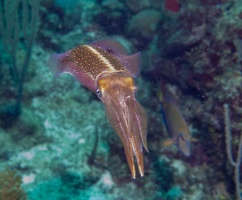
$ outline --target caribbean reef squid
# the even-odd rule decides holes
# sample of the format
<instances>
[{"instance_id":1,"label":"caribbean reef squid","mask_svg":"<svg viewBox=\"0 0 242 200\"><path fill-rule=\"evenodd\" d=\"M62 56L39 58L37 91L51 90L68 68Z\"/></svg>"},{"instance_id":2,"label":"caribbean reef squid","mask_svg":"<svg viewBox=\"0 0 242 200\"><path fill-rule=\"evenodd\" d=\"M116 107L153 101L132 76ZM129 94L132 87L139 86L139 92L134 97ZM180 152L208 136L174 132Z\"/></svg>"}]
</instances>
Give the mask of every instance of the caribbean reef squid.
<instances>
[{"instance_id":1,"label":"caribbean reef squid","mask_svg":"<svg viewBox=\"0 0 242 200\"><path fill-rule=\"evenodd\" d=\"M94 42L89 45L80 45L64 53L52 55L49 60L49 65L52 72L57 77L65 73L70 74L79 82L97 95L100 100L105 104L106 114L113 128L120 138L123 144L129 167L133 178L136 178L136 169L135 162L137 162L138 171L142 177L144 174L143 148L148 152L147 143L147 115L144 109L137 101L135 97L136 86L134 80L140 73L141 69L141 52L128 56L126 48L116 41L111 39L102 39Z\"/></svg>"}]
</instances>

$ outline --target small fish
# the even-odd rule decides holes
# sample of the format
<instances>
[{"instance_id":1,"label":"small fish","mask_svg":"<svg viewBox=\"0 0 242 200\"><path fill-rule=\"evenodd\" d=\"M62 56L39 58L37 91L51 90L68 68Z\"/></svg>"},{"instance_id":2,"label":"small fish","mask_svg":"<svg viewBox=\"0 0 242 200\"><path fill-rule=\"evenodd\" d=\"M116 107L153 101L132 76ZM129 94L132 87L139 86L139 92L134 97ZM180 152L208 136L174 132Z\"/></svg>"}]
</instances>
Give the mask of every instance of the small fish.
<instances>
[{"instance_id":1,"label":"small fish","mask_svg":"<svg viewBox=\"0 0 242 200\"><path fill-rule=\"evenodd\" d=\"M190 156L191 152L190 148L192 139L189 131L185 121L181 114L175 105L163 99L163 98L160 87L158 90L158 97L159 101L161 104L161 112L164 122L164 123L171 138L164 141L163 145L165 146L169 146L170 145L175 144L182 153L187 156Z\"/></svg>"},{"instance_id":2,"label":"small fish","mask_svg":"<svg viewBox=\"0 0 242 200\"><path fill-rule=\"evenodd\" d=\"M143 148L148 151L146 135L147 137L147 115L143 107L136 101L135 94L136 88L134 80L140 73L141 69L141 53L137 53L128 57L127 51L121 44L111 39L103 39L94 42L89 45L80 45L64 53L52 55L49 60L49 65L52 72L56 77L66 73L70 74L79 82L97 95L100 100L105 104L106 114L113 128L120 138L124 146L126 156L131 172L133 178L136 178L135 160L136 160L139 172L142 177L144 175Z\"/></svg>"}]
</instances>

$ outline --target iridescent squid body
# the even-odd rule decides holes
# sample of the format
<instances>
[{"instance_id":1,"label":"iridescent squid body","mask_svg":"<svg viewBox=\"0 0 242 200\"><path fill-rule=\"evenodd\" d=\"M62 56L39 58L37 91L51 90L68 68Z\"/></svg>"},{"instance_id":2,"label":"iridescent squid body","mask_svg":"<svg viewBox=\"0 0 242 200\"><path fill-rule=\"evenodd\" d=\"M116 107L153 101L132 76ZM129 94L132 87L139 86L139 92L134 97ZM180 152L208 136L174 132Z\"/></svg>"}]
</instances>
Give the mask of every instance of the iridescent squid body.
<instances>
[{"instance_id":1,"label":"iridescent squid body","mask_svg":"<svg viewBox=\"0 0 242 200\"><path fill-rule=\"evenodd\" d=\"M104 103L107 116L113 128L120 138L124 146L125 153L132 176L134 179L136 176L136 171L135 162L137 162L138 171L142 177L144 174L143 151L143 146L148 152L146 134L147 136L147 116L145 111L141 105L136 101L135 94L136 88L134 78L139 75L141 68L141 57L140 53L128 56L126 49L119 43L110 39L103 39L90 44L91 45L80 45L64 53L52 55L49 60L49 65L52 72L55 76L60 76L61 74L68 73L72 75L75 79L93 92L95 92L100 100Z\"/></svg>"}]
</instances>

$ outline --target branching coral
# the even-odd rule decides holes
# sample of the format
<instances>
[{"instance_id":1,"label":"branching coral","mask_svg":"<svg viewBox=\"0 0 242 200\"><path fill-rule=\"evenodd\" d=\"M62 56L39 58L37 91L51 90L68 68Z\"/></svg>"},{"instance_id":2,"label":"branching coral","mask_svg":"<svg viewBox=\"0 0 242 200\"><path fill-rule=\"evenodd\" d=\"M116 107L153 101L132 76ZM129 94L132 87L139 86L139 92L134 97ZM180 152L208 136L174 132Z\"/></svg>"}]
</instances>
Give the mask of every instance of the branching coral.
<instances>
[{"instance_id":1,"label":"branching coral","mask_svg":"<svg viewBox=\"0 0 242 200\"><path fill-rule=\"evenodd\" d=\"M34 40L35 40L38 28L38 13L40 5L40 1L24 0L15 0L10 3L7 1L0 1L0 42L3 46L4 51L5 52L1 53L7 57L3 62L7 64L15 86L16 86L16 105L12 106L13 105L2 107L0 111L1 113L18 117L21 113L21 102L23 90L23 86L25 79L26 73L28 69L33 47ZM24 55L19 57L19 54ZM22 46L22 48L18 49Z\"/></svg>"},{"instance_id":2,"label":"branching coral","mask_svg":"<svg viewBox=\"0 0 242 200\"><path fill-rule=\"evenodd\" d=\"M231 129L229 112L229 108L228 104L225 104L224 107L224 116L226 139L227 155L230 163L234 168L234 177L236 188L236 194L237 200L241 200L240 183L240 170L242 155L242 133L240 136L240 140L238 148L237 156L236 160L233 158L232 153L232 142Z\"/></svg>"}]
</instances>

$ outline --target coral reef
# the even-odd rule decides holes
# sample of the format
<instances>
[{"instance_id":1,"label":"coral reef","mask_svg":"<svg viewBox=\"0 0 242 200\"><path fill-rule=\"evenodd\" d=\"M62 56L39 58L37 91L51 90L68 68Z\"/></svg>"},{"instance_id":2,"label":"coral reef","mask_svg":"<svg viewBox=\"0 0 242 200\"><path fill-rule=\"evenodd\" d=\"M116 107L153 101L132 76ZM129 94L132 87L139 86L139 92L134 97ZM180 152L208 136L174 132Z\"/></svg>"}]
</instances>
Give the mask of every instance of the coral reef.
<instances>
[{"instance_id":1,"label":"coral reef","mask_svg":"<svg viewBox=\"0 0 242 200\"><path fill-rule=\"evenodd\" d=\"M27 198L26 194L22 188L21 187L22 179L21 181L21 176L20 176L15 172L17 171L11 171L10 169L6 169L5 171L0 172L0 199L3 200L27 200Z\"/></svg>"},{"instance_id":2,"label":"coral reef","mask_svg":"<svg viewBox=\"0 0 242 200\"><path fill-rule=\"evenodd\" d=\"M157 29L158 24L161 19L160 12L153 9L146 9L148 10L143 10L141 11L137 14L133 16L129 22L128 26L128 30L134 37L137 35L139 35L139 37L142 37L150 39L153 37Z\"/></svg>"},{"instance_id":3,"label":"coral reef","mask_svg":"<svg viewBox=\"0 0 242 200\"><path fill-rule=\"evenodd\" d=\"M242 128L242 67L242 3L234 0L229 1L221 0L211 1L207 0L179 1L179 8L176 13L166 9L164 1L150 0L134 1L92 0L88 1L76 0L71 2L55 0L42 0L39 12L39 26L28 69L25 78L22 96L22 112L17 119L3 113L0 114L0 168L8 167L17 171L13 173L12 181L18 182L18 190L21 184L29 199L37 200L42 199L138 199L142 200L171 199L185 200L222 199L235 199L234 168L230 165L226 150L224 123L224 104L230 105L230 119L232 132L231 155L235 158ZM112 37L122 43L131 53L142 51L143 70L136 82L138 86L136 97L145 108L149 118L148 145L149 153L144 153L144 177L132 181L122 144L106 119L104 108L99 99L69 76L65 75L60 79L54 78L48 68L48 59L53 52L60 53L81 44L88 44L93 41L105 37ZM160 103L157 97L157 85L160 85L164 97L176 105L184 118L195 141L191 145L191 154L188 158L180 153L174 145L167 147L162 146L163 141L169 137L160 113ZM16 98L16 89L9 68L9 55L3 53L0 59L0 106L13 103ZM16 60L21 63L24 61L25 41L20 38ZM2 34L0 36L0 51L5 50ZM0 6L0 13L4 12ZM0 180L0 194L2 188Z\"/></svg>"}]
</instances>

